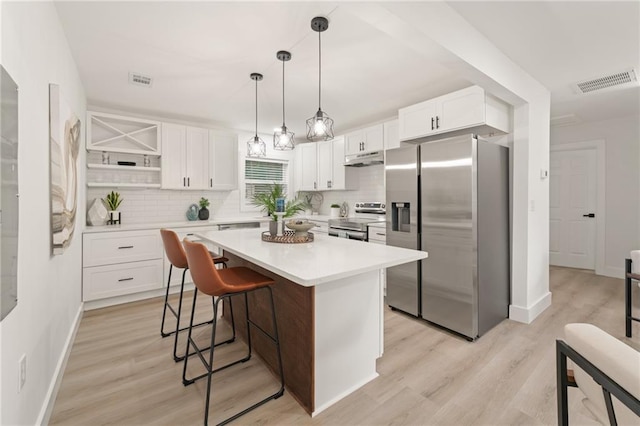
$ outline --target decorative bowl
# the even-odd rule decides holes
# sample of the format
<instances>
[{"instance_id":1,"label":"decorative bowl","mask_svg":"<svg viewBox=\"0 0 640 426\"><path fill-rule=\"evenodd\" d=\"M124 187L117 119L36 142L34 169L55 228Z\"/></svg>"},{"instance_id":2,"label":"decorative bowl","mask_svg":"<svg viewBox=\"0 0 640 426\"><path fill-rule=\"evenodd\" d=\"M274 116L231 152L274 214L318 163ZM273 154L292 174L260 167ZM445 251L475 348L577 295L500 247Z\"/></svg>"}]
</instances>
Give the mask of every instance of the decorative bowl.
<instances>
[{"instance_id":1,"label":"decorative bowl","mask_svg":"<svg viewBox=\"0 0 640 426\"><path fill-rule=\"evenodd\" d=\"M307 235L307 231L317 225L316 224L305 220L294 220L289 221L285 223L286 227L290 229L295 231L296 235L303 237Z\"/></svg>"}]
</instances>

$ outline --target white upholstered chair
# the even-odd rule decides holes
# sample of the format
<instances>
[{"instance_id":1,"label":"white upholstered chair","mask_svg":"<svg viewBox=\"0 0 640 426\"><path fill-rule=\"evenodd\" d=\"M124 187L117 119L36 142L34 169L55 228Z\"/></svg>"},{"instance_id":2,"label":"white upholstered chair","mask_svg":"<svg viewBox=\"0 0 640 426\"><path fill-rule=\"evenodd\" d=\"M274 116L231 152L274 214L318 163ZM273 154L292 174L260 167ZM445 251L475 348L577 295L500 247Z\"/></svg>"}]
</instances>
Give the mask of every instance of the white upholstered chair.
<instances>
[{"instance_id":1,"label":"white upholstered chair","mask_svg":"<svg viewBox=\"0 0 640 426\"><path fill-rule=\"evenodd\" d=\"M573 363L575 382L578 388L584 395L583 403L597 418L603 424L640 425L640 353L631 347L591 324L576 323L565 325L565 341L557 340L558 425L568 425L567 398L567 386L571 386L567 379L567 356ZM607 402L612 402L609 408Z\"/></svg>"}]
</instances>

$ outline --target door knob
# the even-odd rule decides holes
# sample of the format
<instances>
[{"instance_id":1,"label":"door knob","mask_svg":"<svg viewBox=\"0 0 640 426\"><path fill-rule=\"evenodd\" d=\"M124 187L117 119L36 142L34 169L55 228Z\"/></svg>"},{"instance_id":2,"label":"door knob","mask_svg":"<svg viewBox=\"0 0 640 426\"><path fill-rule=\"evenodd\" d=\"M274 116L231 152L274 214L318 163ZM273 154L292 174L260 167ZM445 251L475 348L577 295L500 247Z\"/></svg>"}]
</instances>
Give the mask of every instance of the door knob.
<instances>
[{"instance_id":1,"label":"door knob","mask_svg":"<svg viewBox=\"0 0 640 426\"><path fill-rule=\"evenodd\" d=\"M590 213L588 214L584 214L583 217L585 217L594 218L595 216L595 214L594 213Z\"/></svg>"}]
</instances>

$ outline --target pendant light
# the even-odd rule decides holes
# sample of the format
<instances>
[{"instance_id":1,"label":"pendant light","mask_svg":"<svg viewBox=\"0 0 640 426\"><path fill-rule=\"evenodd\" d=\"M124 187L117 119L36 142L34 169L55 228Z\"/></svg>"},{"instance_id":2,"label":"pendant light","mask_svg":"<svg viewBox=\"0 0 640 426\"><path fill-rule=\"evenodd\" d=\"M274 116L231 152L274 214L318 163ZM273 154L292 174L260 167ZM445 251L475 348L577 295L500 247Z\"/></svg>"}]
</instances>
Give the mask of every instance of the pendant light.
<instances>
[{"instance_id":1,"label":"pendant light","mask_svg":"<svg viewBox=\"0 0 640 426\"><path fill-rule=\"evenodd\" d=\"M261 81L263 79L263 75L258 73L251 73L250 78L255 81L255 133L254 137L247 142L247 157L266 157L266 144L262 139L258 137L257 131L258 125L258 112L257 91L258 81Z\"/></svg>"},{"instance_id":2,"label":"pendant light","mask_svg":"<svg viewBox=\"0 0 640 426\"><path fill-rule=\"evenodd\" d=\"M285 62L291 60L291 53L287 51L278 51L276 56L282 63L282 94L283 92L282 102L283 122L281 128L274 131L273 144L275 150L290 150L294 149L294 139L295 135L293 132L289 131L285 124L285 74L284 70L285 66Z\"/></svg>"},{"instance_id":3,"label":"pendant light","mask_svg":"<svg viewBox=\"0 0 640 426\"><path fill-rule=\"evenodd\" d=\"M330 140L334 138L333 129L333 120L325 113L321 110L321 33L328 29L328 20L323 17L314 17L311 22L311 28L318 33L319 37L319 106L318 110L313 117L306 120L307 132L307 139L311 141Z\"/></svg>"}]
</instances>

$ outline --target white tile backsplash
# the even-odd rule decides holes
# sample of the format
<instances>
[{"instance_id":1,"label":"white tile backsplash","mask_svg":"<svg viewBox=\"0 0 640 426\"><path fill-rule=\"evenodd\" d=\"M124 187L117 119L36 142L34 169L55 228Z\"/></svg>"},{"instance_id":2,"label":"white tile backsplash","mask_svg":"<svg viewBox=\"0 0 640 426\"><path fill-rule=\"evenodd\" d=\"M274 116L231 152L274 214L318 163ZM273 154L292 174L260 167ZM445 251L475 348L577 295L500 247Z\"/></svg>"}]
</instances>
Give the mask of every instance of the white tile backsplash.
<instances>
[{"instance_id":1,"label":"white tile backsplash","mask_svg":"<svg viewBox=\"0 0 640 426\"><path fill-rule=\"evenodd\" d=\"M201 197L207 198L210 202L210 218L249 217L255 217L262 214L254 212L240 212L240 206L239 191L196 191L174 190L113 188L124 198L120 208L123 223L130 224L135 224L161 222L177 222L187 220L186 215L188 207L192 204L197 204ZM103 188L87 188L87 194L88 206L96 198L104 198L111 189Z\"/></svg>"},{"instance_id":2,"label":"white tile backsplash","mask_svg":"<svg viewBox=\"0 0 640 426\"><path fill-rule=\"evenodd\" d=\"M372 202L376 201L385 202L384 164L356 168L352 177L356 179L353 186L358 190L334 191L326 191L322 192L323 198L323 202L319 210L319 214L326 215L330 214L330 207L332 203L341 204L347 202L350 214L354 213L354 206L356 202Z\"/></svg>"},{"instance_id":3,"label":"white tile backsplash","mask_svg":"<svg viewBox=\"0 0 640 426\"><path fill-rule=\"evenodd\" d=\"M137 224L161 222L177 222L186 220L186 214L188 207L192 204L197 204L201 197L209 198L210 204L209 209L211 218L246 217L255 217L263 214L259 212L240 212L240 191L200 191L112 188L121 194L123 201L120 208L123 223L130 224ZM322 191L323 202L318 213L325 215L330 214L330 205L334 203L341 204L346 201L349 206L349 211L353 215L355 202L362 201L385 201L384 176L384 165L379 165L357 168L353 174L354 181L353 185L358 190L338 191ZM104 198L111 188L87 188L87 208L95 198Z\"/></svg>"}]
</instances>

